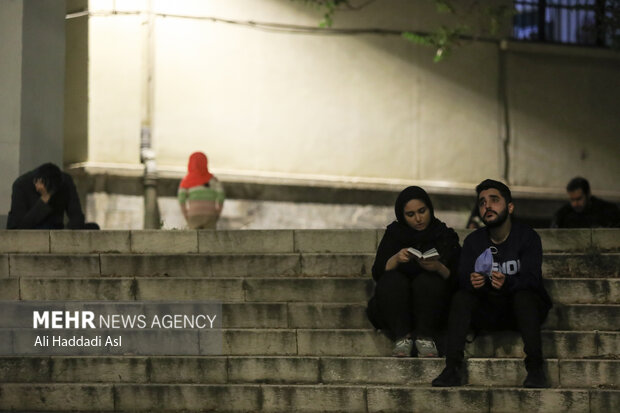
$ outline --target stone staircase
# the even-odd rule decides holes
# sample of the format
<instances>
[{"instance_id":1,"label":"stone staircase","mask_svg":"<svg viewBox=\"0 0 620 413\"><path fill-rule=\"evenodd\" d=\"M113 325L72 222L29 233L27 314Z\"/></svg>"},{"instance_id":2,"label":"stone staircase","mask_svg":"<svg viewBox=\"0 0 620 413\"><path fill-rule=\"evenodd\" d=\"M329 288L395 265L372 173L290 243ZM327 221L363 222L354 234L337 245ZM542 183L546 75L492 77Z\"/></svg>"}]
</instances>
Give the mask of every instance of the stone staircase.
<instances>
[{"instance_id":1,"label":"stone staircase","mask_svg":"<svg viewBox=\"0 0 620 413\"><path fill-rule=\"evenodd\" d=\"M429 383L443 369L443 359L390 358L392 343L371 328L363 311L374 286L369 273L382 230L157 231L0 231L0 301L110 301L209 300L222 302L222 355L107 355L8 355L0 356L0 411L113 411L184 412L223 411L314 412L412 412L620 412L620 230L595 230L539 230L543 243L546 284L555 304L543 329L544 352L551 389L537 390L519 388L525 376L521 339L509 332L479 337L467 347L468 385L459 388L433 389ZM11 341L10 329L3 328L1 348ZM461 241L468 231L460 231Z\"/></svg>"}]
</instances>

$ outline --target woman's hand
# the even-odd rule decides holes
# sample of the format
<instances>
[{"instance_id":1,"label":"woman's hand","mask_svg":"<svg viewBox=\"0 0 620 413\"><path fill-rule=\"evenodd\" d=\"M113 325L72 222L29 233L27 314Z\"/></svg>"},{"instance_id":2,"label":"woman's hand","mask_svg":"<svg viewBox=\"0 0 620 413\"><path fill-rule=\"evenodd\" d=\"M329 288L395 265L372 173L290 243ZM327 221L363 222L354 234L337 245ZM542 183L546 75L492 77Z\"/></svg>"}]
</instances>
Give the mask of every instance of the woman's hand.
<instances>
[{"instance_id":1,"label":"woman's hand","mask_svg":"<svg viewBox=\"0 0 620 413\"><path fill-rule=\"evenodd\" d=\"M386 264L385 270L387 271L394 270L399 264L409 262L413 256L407 249L408 248L403 248L389 259Z\"/></svg>"},{"instance_id":2,"label":"woman's hand","mask_svg":"<svg viewBox=\"0 0 620 413\"><path fill-rule=\"evenodd\" d=\"M446 279L449 277L450 273L449 269L442 263L436 259L430 259L426 260L420 259L416 260L422 269L429 272L435 272L442 276L442 278Z\"/></svg>"},{"instance_id":3,"label":"woman's hand","mask_svg":"<svg viewBox=\"0 0 620 413\"><path fill-rule=\"evenodd\" d=\"M438 272L442 263L437 260L428 260L418 259L415 261L417 261L421 268L427 271L432 272Z\"/></svg>"}]
</instances>

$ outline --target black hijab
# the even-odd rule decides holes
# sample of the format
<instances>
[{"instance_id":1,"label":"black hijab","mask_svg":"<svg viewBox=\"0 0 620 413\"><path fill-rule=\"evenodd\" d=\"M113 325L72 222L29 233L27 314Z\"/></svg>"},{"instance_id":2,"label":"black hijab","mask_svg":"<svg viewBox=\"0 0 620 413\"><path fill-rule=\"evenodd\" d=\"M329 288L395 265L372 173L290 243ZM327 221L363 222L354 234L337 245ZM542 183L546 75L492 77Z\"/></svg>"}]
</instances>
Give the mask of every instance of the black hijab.
<instances>
[{"instance_id":1,"label":"black hijab","mask_svg":"<svg viewBox=\"0 0 620 413\"><path fill-rule=\"evenodd\" d=\"M396 220L387 226L386 231L377 251L377 255L373 267L373 277L376 279L383 274L386 262L392 256L403 248L413 247L423 252L431 248L436 248L440 255L440 261L451 269L460 252L458 236L454 230L448 227L441 221L435 217L433 204L425 190L417 186L411 186L404 189L398 196L395 203L395 210ZM416 230L408 225L404 215L404 208L407 203L414 199L422 201L430 211L431 217L429 225L422 231ZM416 273L422 270L416 262L412 261L402 265L402 270L409 273Z\"/></svg>"},{"instance_id":2,"label":"black hijab","mask_svg":"<svg viewBox=\"0 0 620 413\"><path fill-rule=\"evenodd\" d=\"M404 244L420 249L425 248L425 244L431 244L440 237L450 234L454 234L458 243L458 237L455 232L434 216L434 208L431 200L425 190L417 186L411 186L404 189L399 195L395 203L395 213L397 220L388 226L387 230ZM423 230L419 231L409 226L404 215L404 208L407 203L414 199L422 201L430 211L431 217L429 225ZM428 248L434 247L438 247L433 245Z\"/></svg>"}]
</instances>

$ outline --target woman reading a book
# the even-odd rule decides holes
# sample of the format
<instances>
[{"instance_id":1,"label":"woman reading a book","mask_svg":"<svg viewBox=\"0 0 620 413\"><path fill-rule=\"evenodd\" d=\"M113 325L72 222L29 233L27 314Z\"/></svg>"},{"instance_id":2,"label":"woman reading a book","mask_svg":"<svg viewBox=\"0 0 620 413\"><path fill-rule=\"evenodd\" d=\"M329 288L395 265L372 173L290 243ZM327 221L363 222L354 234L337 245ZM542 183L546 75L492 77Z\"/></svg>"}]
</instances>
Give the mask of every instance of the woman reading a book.
<instances>
[{"instance_id":1,"label":"woman reading a book","mask_svg":"<svg viewBox=\"0 0 620 413\"><path fill-rule=\"evenodd\" d=\"M402 190L395 203L395 213L397 220L388 225L377 251L372 271L372 276L376 283L374 295L369 302L367 312L369 319L374 326L396 342L392 354L397 357L406 357L412 355L414 341L418 356L438 356L435 341L443 327L452 291L456 286L456 274L460 252L460 247L457 233L435 217L432 203L427 193L420 187L412 186Z\"/></svg>"}]
</instances>

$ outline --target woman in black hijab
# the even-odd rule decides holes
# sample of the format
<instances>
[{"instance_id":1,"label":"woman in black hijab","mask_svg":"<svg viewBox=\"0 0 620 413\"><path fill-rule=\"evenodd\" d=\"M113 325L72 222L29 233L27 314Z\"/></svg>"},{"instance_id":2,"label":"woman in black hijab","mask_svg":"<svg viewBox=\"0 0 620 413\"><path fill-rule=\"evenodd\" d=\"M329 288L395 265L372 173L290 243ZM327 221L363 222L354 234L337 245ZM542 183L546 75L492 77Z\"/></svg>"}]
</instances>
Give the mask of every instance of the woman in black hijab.
<instances>
[{"instance_id":1,"label":"woman in black hijab","mask_svg":"<svg viewBox=\"0 0 620 413\"><path fill-rule=\"evenodd\" d=\"M395 343L393 355L399 357L406 357L412 354L414 339L419 356L437 356L437 350L434 341L443 326L451 295L456 285L456 277L460 247L457 233L435 217L432 203L427 193L420 187L412 186L402 190L395 203L395 213L397 220L388 225L385 233L379 245L372 271L372 276L376 283L375 294L368 304L367 314L371 322L376 328L384 331ZM408 251L409 247L425 252L435 247L440 257L422 259L418 258Z\"/></svg>"}]
</instances>

